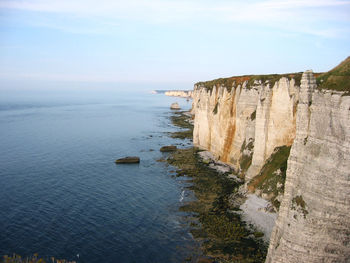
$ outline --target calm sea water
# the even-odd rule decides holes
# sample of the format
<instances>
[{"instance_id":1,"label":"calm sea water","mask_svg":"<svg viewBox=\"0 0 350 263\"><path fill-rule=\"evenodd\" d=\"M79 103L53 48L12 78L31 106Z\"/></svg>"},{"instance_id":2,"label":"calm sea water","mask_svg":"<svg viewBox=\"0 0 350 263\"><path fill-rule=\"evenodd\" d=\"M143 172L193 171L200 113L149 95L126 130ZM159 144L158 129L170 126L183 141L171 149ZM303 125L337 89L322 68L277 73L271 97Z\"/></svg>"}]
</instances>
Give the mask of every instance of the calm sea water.
<instances>
[{"instance_id":1,"label":"calm sea water","mask_svg":"<svg viewBox=\"0 0 350 263\"><path fill-rule=\"evenodd\" d=\"M115 93L66 96L16 98L16 96L1 99L0 106L0 255L17 253L23 256L38 253L42 256L52 256L80 262L181 262L196 245L188 231L184 216L177 211L183 199L186 180L173 177L166 164L155 161L164 155L158 151L162 145L185 142L169 138L165 132L174 131L169 119L170 114L169 105L177 100L184 108L190 108L190 102L177 98L135 92L121 94ZM129 155L141 156L141 163L137 165L115 165L114 159Z\"/></svg>"}]
</instances>

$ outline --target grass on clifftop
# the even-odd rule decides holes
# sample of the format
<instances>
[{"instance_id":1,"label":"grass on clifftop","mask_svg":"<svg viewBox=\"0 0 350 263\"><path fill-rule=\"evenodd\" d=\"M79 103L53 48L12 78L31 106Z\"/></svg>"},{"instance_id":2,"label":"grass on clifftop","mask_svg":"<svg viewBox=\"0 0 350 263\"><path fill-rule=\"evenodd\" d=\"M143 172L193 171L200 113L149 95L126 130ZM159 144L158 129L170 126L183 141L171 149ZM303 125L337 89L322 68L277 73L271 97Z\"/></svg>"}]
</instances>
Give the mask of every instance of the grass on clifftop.
<instances>
[{"instance_id":1,"label":"grass on clifftop","mask_svg":"<svg viewBox=\"0 0 350 263\"><path fill-rule=\"evenodd\" d=\"M232 87L235 86L242 85L246 81L248 81L247 88L251 87L254 83L254 81L259 81L259 79L263 83L269 82L273 86L280 78L285 77L290 78L288 79L294 78L297 86L300 86L301 76L302 78L302 72L297 73L280 74L258 75L250 75L236 76L225 78L220 78L208 81L204 81L198 82L195 85L204 87L208 90L212 90L214 86L218 87L222 86L231 91ZM320 89L323 89L339 91L344 91L350 95L350 57L348 57L335 68L325 73L314 73L317 80L317 84Z\"/></svg>"},{"instance_id":2,"label":"grass on clifftop","mask_svg":"<svg viewBox=\"0 0 350 263\"><path fill-rule=\"evenodd\" d=\"M196 83L197 86L204 86L207 90L212 90L215 85L217 88L221 85L225 87L230 91L235 82L235 86L242 85L245 81L249 81L247 86L248 88L254 84L254 81L262 81L262 83L269 82L272 86L274 85L276 81L283 77L286 77L290 79L294 78L297 86L299 86L301 80L302 72L298 72L300 73L277 74L261 75L254 75L234 76L232 77L215 79L210 81L205 81Z\"/></svg>"},{"instance_id":3,"label":"grass on clifftop","mask_svg":"<svg viewBox=\"0 0 350 263\"><path fill-rule=\"evenodd\" d=\"M323 89L339 91L344 91L348 94L350 94L350 57L348 57L336 67L328 72L322 74L317 77L317 84L320 89Z\"/></svg>"}]
</instances>

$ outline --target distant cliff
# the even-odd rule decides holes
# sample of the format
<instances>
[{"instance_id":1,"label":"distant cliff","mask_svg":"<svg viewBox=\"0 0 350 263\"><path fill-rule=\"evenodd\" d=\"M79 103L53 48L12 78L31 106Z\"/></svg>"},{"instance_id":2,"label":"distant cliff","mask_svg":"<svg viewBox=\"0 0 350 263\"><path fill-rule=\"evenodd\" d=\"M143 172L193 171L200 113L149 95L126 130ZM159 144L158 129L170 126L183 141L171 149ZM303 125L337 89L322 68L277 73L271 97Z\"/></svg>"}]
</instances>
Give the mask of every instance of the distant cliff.
<instances>
[{"instance_id":1,"label":"distant cliff","mask_svg":"<svg viewBox=\"0 0 350 263\"><path fill-rule=\"evenodd\" d=\"M270 201L279 215L272 234L266 262L349 262L350 257L350 83L350 58L328 73L314 75L311 71L282 75L242 76L197 83L194 88L193 97L194 130L193 137L194 144L211 151L219 160L232 164L238 175L246 180L246 189Z\"/></svg>"},{"instance_id":2,"label":"distant cliff","mask_svg":"<svg viewBox=\"0 0 350 263\"><path fill-rule=\"evenodd\" d=\"M192 98L193 92L192 90L155 90L151 92L154 94L165 94L167 96L171 96L187 98Z\"/></svg>"}]
</instances>

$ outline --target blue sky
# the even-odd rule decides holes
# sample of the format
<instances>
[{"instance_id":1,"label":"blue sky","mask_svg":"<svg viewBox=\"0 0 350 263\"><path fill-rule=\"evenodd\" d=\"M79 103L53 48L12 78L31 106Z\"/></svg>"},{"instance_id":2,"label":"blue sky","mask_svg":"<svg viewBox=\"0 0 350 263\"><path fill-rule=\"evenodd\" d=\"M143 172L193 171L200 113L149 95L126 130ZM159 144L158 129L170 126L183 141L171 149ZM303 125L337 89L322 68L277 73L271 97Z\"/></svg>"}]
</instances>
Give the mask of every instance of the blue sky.
<instances>
[{"instance_id":1,"label":"blue sky","mask_svg":"<svg viewBox=\"0 0 350 263\"><path fill-rule=\"evenodd\" d=\"M311 0L307 1L293 0L236 1L222 0L213 1L205 0L130 0L126 1L112 0L0 0L0 88L24 88L28 86L63 87L69 83L81 87L92 85L116 86L120 84L132 86L142 85L169 88L192 88L193 82L236 75L296 72L312 69L316 71L327 71L350 55L350 1L340 0Z\"/></svg>"}]
</instances>

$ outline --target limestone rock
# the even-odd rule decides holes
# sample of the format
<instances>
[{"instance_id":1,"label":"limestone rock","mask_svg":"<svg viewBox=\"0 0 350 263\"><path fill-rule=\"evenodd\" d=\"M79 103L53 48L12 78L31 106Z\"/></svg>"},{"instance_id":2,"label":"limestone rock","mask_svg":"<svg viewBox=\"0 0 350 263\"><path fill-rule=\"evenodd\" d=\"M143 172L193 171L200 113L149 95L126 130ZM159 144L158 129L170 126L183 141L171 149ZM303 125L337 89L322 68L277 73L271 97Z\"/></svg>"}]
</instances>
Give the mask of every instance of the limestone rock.
<instances>
[{"instance_id":1,"label":"limestone rock","mask_svg":"<svg viewBox=\"0 0 350 263\"><path fill-rule=\"evenodd\" d=\"M300 98L297 111L296 128L296 137L292 146L288 163L287 176L285 184L285 190L276 224L271 237L266 263L275 262L308 262L312 263L321 262L350 262L350 256L350 124L350 97L323 91L316 90L316 81L311 71L307 71L302 75Z\"/></svg>"},{"instance_id":2,"label":"limestone rock","mask_svg":"<svg viewBox=\"0 0 350 263\"><path fill-rule=\"evenodd\" d=\"M241 155L240 149L244 142L254 138L255 130L255 120L250 118L256 109L256 104L258 96L258 91L254 89L249 89L240 86L229 91L229 90L221 86L217 88L215 87L211 90L199 86L194 89L192 112L195 114L194 125L193 141L195 145L208 150L212 152L216 158L224 162L229 162L239 169L239 159Z\"/></svg>"},{"instance_id":3,"label":"limestone rock","mask_svg":"<svg viewBox=\"0 0 350 263\"><path fill-rule=\"evenodd\" d=\"M276 147L292 144L295 134L296 107L299 93L299 87L295 85L294 79L282 78L271 87L269 83L256 82L254 87L247 87L246 83L233 87L230 91L226 88L222 86L209 89L199 86L194 87L192 112L195 116L194 125L193 141L195 145L210 151L221 161L231 163L237 171L239 170L243 152L247 152L245 148L250 142L254 142L253 146L255 150L249 149L252 164L246 174L247 181L251 179L257 174Z\"/></svg>"}]
</instances>

